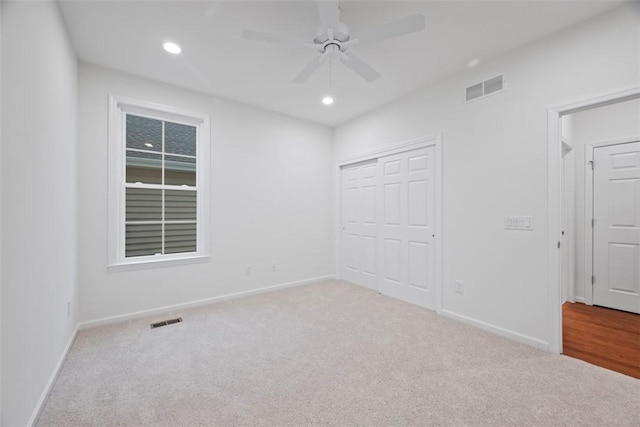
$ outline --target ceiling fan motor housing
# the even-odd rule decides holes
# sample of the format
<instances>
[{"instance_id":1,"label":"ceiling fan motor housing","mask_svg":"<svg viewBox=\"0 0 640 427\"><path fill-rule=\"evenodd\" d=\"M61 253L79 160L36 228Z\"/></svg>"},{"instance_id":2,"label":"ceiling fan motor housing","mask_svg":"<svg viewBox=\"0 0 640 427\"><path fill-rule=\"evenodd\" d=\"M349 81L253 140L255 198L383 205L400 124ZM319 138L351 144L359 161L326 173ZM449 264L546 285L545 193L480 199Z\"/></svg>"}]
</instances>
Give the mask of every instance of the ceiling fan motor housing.
<instances>
[{"instance_id":1,"label":"ceiling fan motor housing","mask_svg":"<svg viewBox=\"0 0 640 427\"><path fill-rule=\"evenodd\" d=\"M327 57L331 59L339 59L342 51L342 49L340 45L336 43L330 42L329 42L324 46L323 50Z\"/></svg>"}]
</instances>

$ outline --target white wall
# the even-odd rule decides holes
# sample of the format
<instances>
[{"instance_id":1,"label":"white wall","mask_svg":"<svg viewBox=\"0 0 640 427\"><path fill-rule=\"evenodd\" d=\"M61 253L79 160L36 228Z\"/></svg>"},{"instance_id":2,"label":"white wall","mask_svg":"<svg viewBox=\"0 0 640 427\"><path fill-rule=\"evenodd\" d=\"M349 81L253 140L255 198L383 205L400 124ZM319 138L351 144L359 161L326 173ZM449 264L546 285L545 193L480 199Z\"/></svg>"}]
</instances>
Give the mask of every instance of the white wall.
<instances>
[{"instance_id":1,"label":"white wall","mask_svg":"<svg viewBox=\"0 0 640 427\"><path fill-rule=\"evenodd\" d=\"M2 264L2 245L0 244L0 427L2 424L2 331ZM1 154L2 140L2 116L1 99L0 102L0 242L2 241L2 182L1 178L2 174L2 158ZM0 99L2 92L2 26L2 18L3 4L0 2Z\"/></svg>"},{"instance_id":2,"label":"white wall","mask_svg":"<svg viewBox=\"0 0 640 427\"><path fill-rule=\"evenodd\" d=\"M585 111L566 116L563 120L563 127L569 135L570 142L573 147L575 163L574 168L575 173L574 178L575 185L573 194L567 197L573 196L575 203L575 219L574 241L576 257L575 262L575 298L579 301L584 301L586 286L590 286L590 273L585 273L585 167L586 163L585 152L585 145L602 142L626 139L635 140L640 139L640 100L637 99Z\"/></svg>"},{"instance_id":3,"label":"white wall","mask_svg":"<svg viewBox=\"0 0 640 427\"><path fill-rule=\"evenodd\" d=\"M81 321L89 321L116 316L333 274L333 236L332 231L333 199L331 130L326 127L236 103L91 65L81 64L79 76L79 234L79 278L81 285ZM207 114L211 116L211 203L212 207L211 258L209 263L117 272L107 271L107 100L109 94L124 96ZM253 266L253 276L245 276L245 265ZM278 262L278 272L271 272L271 262Z\"/></svg>"},{"instance_id":4,"label":"white wall","mask_svg":"<svg viewBox=\"0 0 640 427\"><path fill-rule=\"evenodd\" d=\"M444 217L443 306L445 311L509 331L515 336L542 347L548 342L547 209L547 108L554 105L563 105L594 95L640 84L638 30L640 23L638 6L636 2L506 55L485 62L473 70L467 70L371 113L336 128L334 141L337 160L440 132L443 137L444 177ZM464 87L504 72L507 88L506 92L464 105ZM504 215L533 215L534 231L505 231ZM461 295L454 292L454 280L465 281L465 293Z\"/></svg>"},{"instance_id":5,"label":"white wall","mask_svg":"<svg viewBox=\"0 0 640 427\"><path fill-rule=\"evenodd\" d=\"M67 299L77 308L76 255L76 143L77 62L55 3L51 2L3 2L2 7L2 88L1 111L3 122L1 139L2 253L1 268L2 406L2 426L23 426L27 424L73 333L77 320L75 310L67 317Z\"/></svg>"}]
</instances>

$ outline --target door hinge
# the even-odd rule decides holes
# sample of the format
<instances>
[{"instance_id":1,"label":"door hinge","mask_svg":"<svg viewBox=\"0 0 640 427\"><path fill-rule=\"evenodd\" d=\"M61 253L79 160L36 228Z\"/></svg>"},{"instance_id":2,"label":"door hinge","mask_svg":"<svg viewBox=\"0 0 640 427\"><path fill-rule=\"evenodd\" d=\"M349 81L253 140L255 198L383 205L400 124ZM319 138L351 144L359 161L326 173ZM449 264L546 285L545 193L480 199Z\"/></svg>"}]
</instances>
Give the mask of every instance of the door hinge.
<instances>
[{"instance_id":1,"label":"door hinge","mask_svg":"<svg viewBox=\"0 0 640 427\"><path fill-rule=\"evenodd\" d=\"M559 240L557 243L557 248L559 249L561 247L561 243Z\"/></svg>"},{"instance_id":2,"label":"door hinge","mask_svg":"<svg viewBox=\"0 0 640 427\"><path fill-rule=\"evenodd\" d=\"M592 160L590 161L588 161L588 163L591 167L592 170L594 170L594 161Z\"/></svg>"},{"instance_id":3,"label":"door hinge","mask_svg":"<svg viewBox=\"0 0 640 427\"><path fill-rule=\"evenodd\" d=\"M592 218L591 221L591 227L594 228L595 226L595 218Z\"/></svg>"},{"instance_id":4,"label":"door hinge","mask_svg":"<svg viewBox=\"0 0 640 427\"><path fill-rule=\"evenodd\" d=\"M591 283L592 285L595 284L595 276L592 275L591 278Z\"/></svg>"}]
</instances>

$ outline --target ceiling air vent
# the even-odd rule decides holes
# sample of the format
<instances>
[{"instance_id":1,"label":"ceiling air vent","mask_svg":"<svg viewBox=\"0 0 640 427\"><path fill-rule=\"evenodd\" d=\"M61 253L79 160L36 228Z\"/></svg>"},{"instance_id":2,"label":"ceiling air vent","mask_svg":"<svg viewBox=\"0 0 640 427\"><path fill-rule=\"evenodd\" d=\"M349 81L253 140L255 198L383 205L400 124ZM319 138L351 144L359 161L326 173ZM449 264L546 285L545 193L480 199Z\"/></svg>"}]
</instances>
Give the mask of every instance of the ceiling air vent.
<instances>
[{"instance_id":1,"label":"ceiling air vent","mask_svg":"<svg viewBox=\"0 0 640 427\"><path fill-rule=\"evenodd\" d=\"M473 85L466 88L465 97L466 102L472 101L494 93L500 92L504 89L503 74L495 77Z\"/></svg>"}]
</instances>

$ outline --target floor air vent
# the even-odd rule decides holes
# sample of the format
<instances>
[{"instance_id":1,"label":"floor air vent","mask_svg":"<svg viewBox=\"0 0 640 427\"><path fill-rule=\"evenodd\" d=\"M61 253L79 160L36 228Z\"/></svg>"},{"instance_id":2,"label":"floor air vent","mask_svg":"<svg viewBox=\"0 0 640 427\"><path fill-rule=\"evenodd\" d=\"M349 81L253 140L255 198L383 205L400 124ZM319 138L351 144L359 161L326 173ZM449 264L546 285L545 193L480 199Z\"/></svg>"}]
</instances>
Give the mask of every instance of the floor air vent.
<instances>
[{"instance_id":1,"label":"floor air vent","mask_svg":"<svg viewBox=\"0 0 640 427\"><path fill-rule=\"evenodd\" d=\"M182 318L180 317L178 318L170 319L150 324L151 329L173 324L182 322Z\"/></svg>"},{"instance_id":2,"label":"floor air vent","mask_svg":"<svg viewBox=\"0 0 640 427\"><path fill-rule=\"evenodd\" d=\"M465 98L466 102L468 102L479 99L488 95L499 92L504 90L503 74L476 84L470 86L466 88L465 94Z\"/></svg>"}]
</instances>

